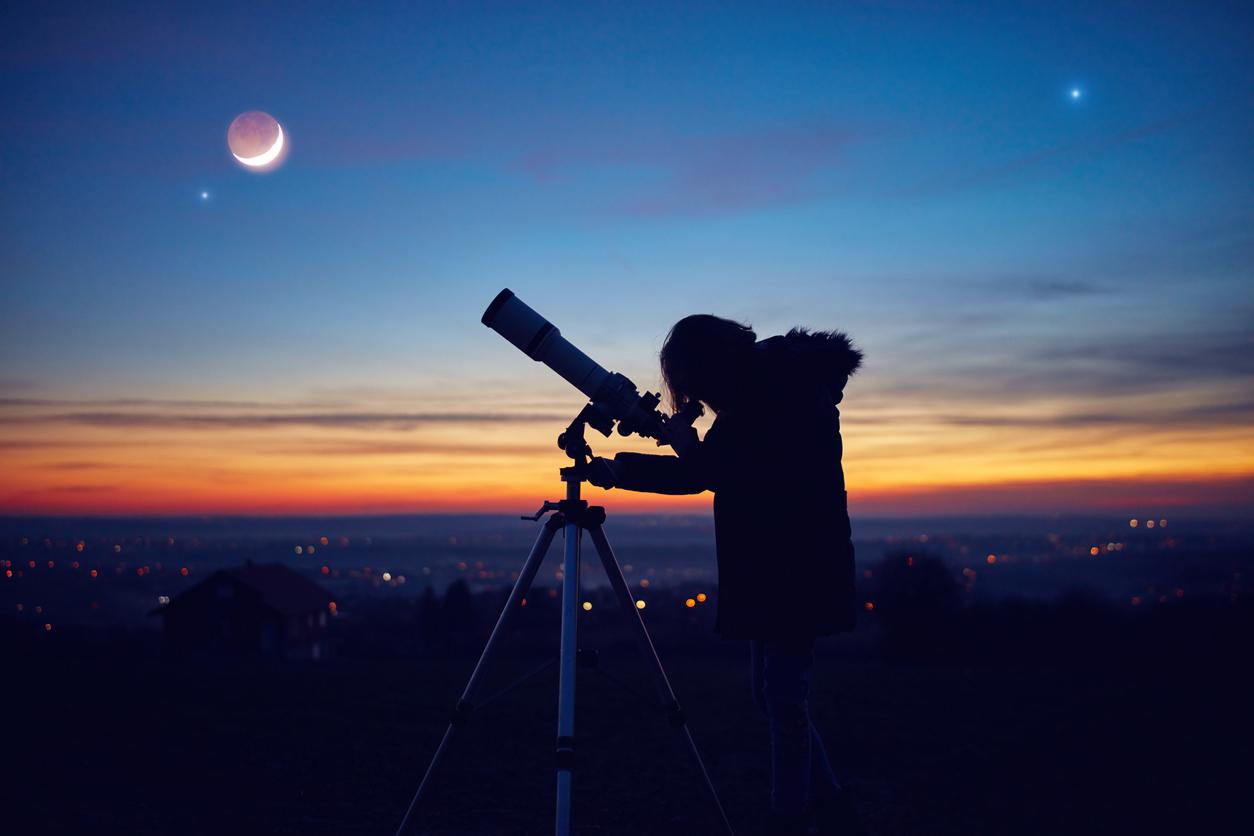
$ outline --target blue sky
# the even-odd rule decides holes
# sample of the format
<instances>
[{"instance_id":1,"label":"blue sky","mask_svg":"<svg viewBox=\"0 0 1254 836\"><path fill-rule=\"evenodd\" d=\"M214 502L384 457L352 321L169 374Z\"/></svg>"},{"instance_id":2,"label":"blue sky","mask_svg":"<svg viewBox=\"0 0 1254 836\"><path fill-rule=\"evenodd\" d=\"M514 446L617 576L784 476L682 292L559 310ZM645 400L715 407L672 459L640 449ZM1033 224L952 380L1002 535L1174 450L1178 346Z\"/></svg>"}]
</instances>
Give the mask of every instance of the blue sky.
<instances>
[{"instance_id":1,"label":"blue sky","mask_svg":"<svg viewBox=\"0 0 1254 836\"><path fill-rule=\"evenodd\" d=\"M1240 4L731 4L343 5L339 4L18 6L0 38L6 132L0 152L1 298L6 314L0 396L20 406L114 401L260 404L511 412L558 399L560 412L579 399L477 324L478 314L499 288L509 285L603 363L654 386L656 348L673 320L703 310L751 321L765 335L797 324L849 330L869 355L860 390L867 428L900 422L900 444L944 420L1085 427L1220 432L1215 445L1240 445L1240 473L1254 472L1254 454L1238 427L1251 423L1254 165L1253 11ZM225 128L239 111L272 112L292 142L286 165L264 176L237 168L225 148ZM1160 476L1180 467L1170 458L1152 470Z\"/></svg>"}]
</instances>

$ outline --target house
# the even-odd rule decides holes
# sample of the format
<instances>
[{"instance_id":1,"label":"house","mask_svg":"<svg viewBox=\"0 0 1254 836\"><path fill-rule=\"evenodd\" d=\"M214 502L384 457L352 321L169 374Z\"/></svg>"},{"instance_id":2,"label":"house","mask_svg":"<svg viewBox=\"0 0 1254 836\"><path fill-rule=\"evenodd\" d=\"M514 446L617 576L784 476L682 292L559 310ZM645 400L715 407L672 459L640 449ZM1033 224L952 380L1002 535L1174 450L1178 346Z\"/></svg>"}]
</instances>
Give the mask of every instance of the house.
<instances>
[{"instance_id":1,"label":"house","mask_svg":"<svg viewBox=\"0 0 1254 836\"><path fill-rule=\"evenodd\" d=\"M320 659L325 653L325 633L328 614L335 614L335 604L330 593L318 584L282 564L250 564L222 570L176 596L167 604L151 612L162 617L167 647L177 652L247 655L287 659Z\"/></svg>"}]
</instances>

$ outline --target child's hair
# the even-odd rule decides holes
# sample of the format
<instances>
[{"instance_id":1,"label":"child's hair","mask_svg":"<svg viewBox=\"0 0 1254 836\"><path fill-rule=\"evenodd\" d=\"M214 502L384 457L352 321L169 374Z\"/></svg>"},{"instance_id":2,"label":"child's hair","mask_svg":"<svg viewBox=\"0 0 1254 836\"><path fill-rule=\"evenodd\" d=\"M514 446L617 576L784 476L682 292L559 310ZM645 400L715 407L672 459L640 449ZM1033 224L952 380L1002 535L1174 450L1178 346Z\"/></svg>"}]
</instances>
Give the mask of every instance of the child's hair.
<instances>
[{"instance_id":1,"label":"child's hair","mask_svg":"<svg viewBox=\"0 0 1254 836\"><path fill-rule=\"evenodd\" d=\"M672 327L659 354L663 379L673 409L678 410L693 401L702 401L716 410L726 405L729 397L733 394L745 362L749 357L757 338L755 332L747 325L705 314L684 317Z\"/></svg>"}]
</instances>

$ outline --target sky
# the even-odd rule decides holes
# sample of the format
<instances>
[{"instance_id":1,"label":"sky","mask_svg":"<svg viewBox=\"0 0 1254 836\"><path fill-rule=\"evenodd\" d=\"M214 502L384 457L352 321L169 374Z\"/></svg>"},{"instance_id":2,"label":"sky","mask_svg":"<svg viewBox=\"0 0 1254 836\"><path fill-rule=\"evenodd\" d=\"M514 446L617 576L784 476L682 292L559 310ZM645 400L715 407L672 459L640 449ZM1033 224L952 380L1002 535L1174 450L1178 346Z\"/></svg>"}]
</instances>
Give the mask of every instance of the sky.
<instances>
[{"instance_id":1,"label":"sky","mask_svg":"<svg viewBox=\"0 0 1254 836\"><path fill-rule=\"evenodd\" d=\"M579 393L478 323L485 305L508 286L601 364L656 390L658 349L670 325L688 313L709 312L751 323L762 337L799 325L848 331L867 357L841 403L847 480L854 515L993 513L1247 514L1254 500L1254 219L1254 8L1238 3L426 4L17 4L0 33L4 125L0 161L0 514L351 513L526 510L561 492L555 436L582 404ZM268 111L282 124L289 152L279 168L262 174L237 165L225 144L228 124L247 110ZM626 510L703 510L710 500L612 493L605 500ZM594 439L597 453L651 449L642 439Z\"/></svg>"}]
</instances>

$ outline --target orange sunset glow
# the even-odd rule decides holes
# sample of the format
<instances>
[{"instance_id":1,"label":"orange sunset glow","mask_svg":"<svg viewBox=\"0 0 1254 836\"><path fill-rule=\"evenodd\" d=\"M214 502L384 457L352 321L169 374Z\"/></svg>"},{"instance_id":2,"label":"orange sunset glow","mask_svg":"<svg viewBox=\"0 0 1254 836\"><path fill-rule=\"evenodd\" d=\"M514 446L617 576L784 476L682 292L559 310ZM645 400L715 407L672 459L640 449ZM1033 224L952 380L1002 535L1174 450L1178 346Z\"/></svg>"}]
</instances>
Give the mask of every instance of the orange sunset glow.
<instances>
[{"instance_id":1,"label":"orange sunset glow","mask_svg":"<svg viewBox=\"0 0 1254 836\"><path fill-rule=\"evenodd\" d=\"M556 470L566 462L553 440L563 425L561 408L577 411L579 396L548 385L554 407L542 413L471 399L455 412L400 409L394 402L353 409L278 404L148 403L101 404L9 403L4 409L5 510L14 514L97 514L507 512L527 510L560 491ZM1254 469L1254 428L1243 426L1154 426L1135 422L1136 402L1128 403L1127 426L1049 424L1034 416L1060 413L1062 405L1045 403L1001 414L982 409L954 414L951 405L904 410L890 405L855 378L843 403L847 482L855 512L873 514L1068 511L1097 508L1121 511L1216 504L1249 495ZM604 498L617 509L647 511L705 511L710 496L662 497L614 491ZM655 449L650 440L591 437L596 452Z\"/></svg>"}]
</instances>

